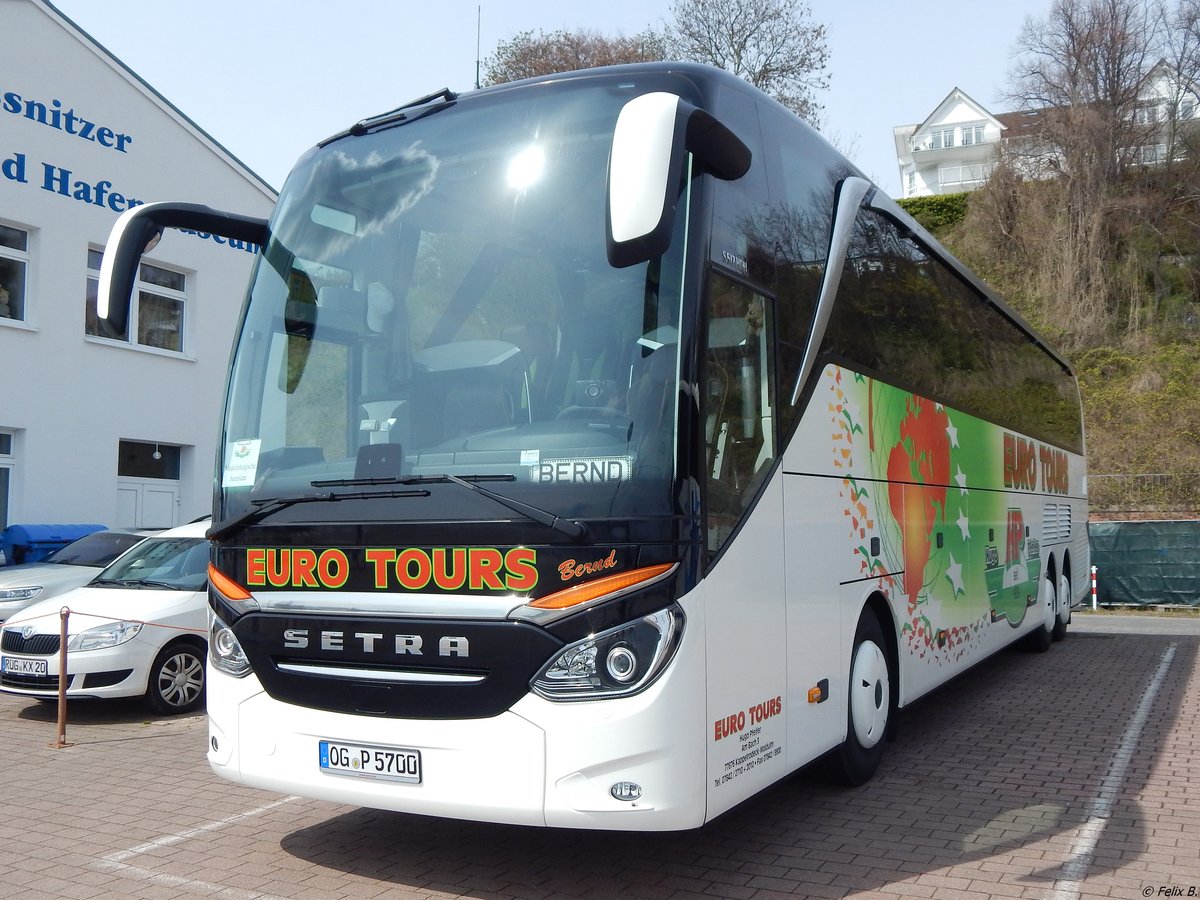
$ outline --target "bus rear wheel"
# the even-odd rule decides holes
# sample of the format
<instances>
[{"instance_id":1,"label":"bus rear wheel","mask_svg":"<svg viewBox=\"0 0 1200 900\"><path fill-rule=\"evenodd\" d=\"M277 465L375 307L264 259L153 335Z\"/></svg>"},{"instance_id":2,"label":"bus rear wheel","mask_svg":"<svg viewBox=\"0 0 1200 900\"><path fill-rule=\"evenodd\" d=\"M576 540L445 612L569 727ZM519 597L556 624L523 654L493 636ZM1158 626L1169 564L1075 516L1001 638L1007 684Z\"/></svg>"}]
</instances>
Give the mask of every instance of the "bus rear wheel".
<instances>
[{"instance_id":1,"label":"bus rear wheel","mask_svg":"<svg viewBox=\"0 0 1200 900\"><path fill-rule=\"evenodd\" d=\"M1072 597L1070 580L1065 574L1059 578L1056 600L1056 610L1057 614L1051 633L1052 641L1060 641L1065 638L1071 617L1071 601Z\"/></svg>"},{"instance_id":2,"label":"bus rear wheel","mask_svg":"<svg viewBox=\"0 0 1200 900\"><path fill-rule=\"evenodd\" d=\"M1047 651L1050 647L1053 640L1053 633L1058 617L1056 591L1053 579L1048 574L1041 582L1041 587L1038 602L1042 614L1041 621L1026 638L1026 645L1029 650L1039 653Z\"/></svg>"},{"instance_id":3,"label":"bus rear wheel","mask_svg":"<svg viewBox=\"0 0 1200 900\"><path fill-rule=\"evenodd\" d=\"M893 674L886 650L883 630L876 615L868 611L861 618L857 628L850 663L847 736L834 755L834 772L838 780L850 786L862 785L872 777L882 759L888 726L893 712L892 683Z\"/></svg>"}]
</instances>

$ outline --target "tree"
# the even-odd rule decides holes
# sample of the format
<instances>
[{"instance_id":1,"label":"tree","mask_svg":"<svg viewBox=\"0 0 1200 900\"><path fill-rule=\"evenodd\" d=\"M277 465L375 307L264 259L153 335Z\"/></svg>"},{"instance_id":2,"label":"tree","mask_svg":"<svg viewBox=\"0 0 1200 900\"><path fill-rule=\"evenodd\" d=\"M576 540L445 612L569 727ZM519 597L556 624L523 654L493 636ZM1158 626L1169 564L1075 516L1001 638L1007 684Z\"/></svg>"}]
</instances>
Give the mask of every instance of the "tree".
<instances>
[{"instance_id":1,"label":"tree","mask_svg":"<svg viewBox=\"0 0 1200 900\"><path fill-rule=\"evenodd\" d=\"M995 170L986 187L971 196L967 219L951 241L969 263L1002 284L1019 307L1068 350L1118 341L1134 346L1191 326L1200 311L1200 231L1200 44L1200 0L1054 0L1045 20L1028 20L1018 43L1011 95L1025 115L1012 121Z\"/></svg>"},{"instance_id":2,"label":"tree","mask_svg":"<svg viewBox=\"0 0 1200 900\"><path fill-rule=\"evenodd\" d=\"M1196 109L1197 1L1187 0L1172 9L1165 0L1054 0L1045 20L1027 19L1016 48L1010 98L1027 114L1020 138L1009 138L996 183L981 193L976 209L993 213L993 235L1022 258L1010 261L1023 275L1025 293L1040 298L1038 319L1075 347L1123 334L1132 336L1155 318L1175 276L1164 262L1192 255L1198 169L1188 108ZM1039 179L1036 187L1013 193L1012 173Z\"/></svg>"},{"instance_id":3,"label":"tree","mask_svg":"<svg viewBox=\"0 0 1200 900\"><path fill-rule=\"evenodd\" d=\"M816 99L816 91L828 89L826 27L813 21L810 5L800 0L675 0L671 7L674 22L667 30L667 50L672 57L711 64L741 77L773 96L812 124L817 124L823 107Z\"/></svg>"},{"instance_id":4,"label":"tree","mask_svg":"<svg viewBox=\"0 0 1200 900\"><path fill-rule=\"evenodd\" d=\"M606 65L663 60L667 57L663 36L649 29L632 37L608 37L591 30L544 32L522 31L509 40L499 42L494 52L483 61L483 85L494 85L531 77Z\"/></svg>"}]
</instances>

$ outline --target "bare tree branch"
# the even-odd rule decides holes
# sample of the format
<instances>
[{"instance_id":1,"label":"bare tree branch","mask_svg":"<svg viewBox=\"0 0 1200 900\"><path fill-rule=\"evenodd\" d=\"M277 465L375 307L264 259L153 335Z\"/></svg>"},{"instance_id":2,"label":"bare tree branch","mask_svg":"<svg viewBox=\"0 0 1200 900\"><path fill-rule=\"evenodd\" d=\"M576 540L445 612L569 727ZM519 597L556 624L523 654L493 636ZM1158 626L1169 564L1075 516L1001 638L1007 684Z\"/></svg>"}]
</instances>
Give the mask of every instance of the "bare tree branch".
<instances>
[{"instance_id":1,"label":"bare tree branch","mask_svg":"<svg viewBox=\"0 0 1200 900\"><path fill-rule=\"evenodd\" d=\"M670 6L674 24L668 29L668 51L671 56L714 65L741 77L770 94L813 124L817 123L823 109L815 93L828 88L828 66L827 28L813 20L810 6L800 0L677 0Z\"/></svg>"},{"instance_id":2,"label":"bare tree branch","mask_svg":"<svg viewBox=\"0 0 1200 900\"><path fill-rule=\"evenodd\" d=\"M666 58L665 38L650 28L632 37L622 36L608 37L591 30L544 32L523 31L507 41L501 41L483 63L483 84L493 85L537 76L600 66L662 60Z\"/></svg>"}]
</instances>

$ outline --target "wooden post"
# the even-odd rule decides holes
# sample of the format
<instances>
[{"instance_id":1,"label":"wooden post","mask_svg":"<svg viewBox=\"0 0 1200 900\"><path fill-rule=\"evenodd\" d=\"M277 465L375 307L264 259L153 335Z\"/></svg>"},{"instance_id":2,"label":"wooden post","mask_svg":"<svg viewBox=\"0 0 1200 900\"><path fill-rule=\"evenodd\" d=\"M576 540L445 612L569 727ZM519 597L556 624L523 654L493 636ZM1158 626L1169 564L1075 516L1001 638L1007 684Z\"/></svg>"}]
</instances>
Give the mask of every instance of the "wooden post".
<instances>
[{"instance_id":1,"label":"wooden post","mask_svg":"<svg viewBox=\"0 0 1200 900\"><path fill-rule=\"evenodd\" d=\"M67 703L66 699L68 643L68 621L70 613L69 608L64 606L60 611L60 658L58 692L57 737L55 742L48 746L52 749L61 749L72 745L66 741L66 715Z\"/></svg>"}]
</instances>

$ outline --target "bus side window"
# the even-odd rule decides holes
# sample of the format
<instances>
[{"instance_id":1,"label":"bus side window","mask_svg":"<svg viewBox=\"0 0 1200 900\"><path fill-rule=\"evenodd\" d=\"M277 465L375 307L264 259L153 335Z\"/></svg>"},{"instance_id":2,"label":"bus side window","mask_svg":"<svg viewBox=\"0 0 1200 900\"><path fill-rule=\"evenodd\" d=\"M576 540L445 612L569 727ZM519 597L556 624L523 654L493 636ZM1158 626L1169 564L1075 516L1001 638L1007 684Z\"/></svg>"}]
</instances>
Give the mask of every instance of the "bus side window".
<instances>
[{"instance_id":1,"label":"bus side window","mask_svg":"<svg viewBox=\"0 0 1200 900\"><path fill-rule=\"evenodd\" d=\"M771 368L772 324L771 300L714 271L709 278L705 406L704 415L708 509L708 550L715 553L730 535L753 498L774 457L774 394Z\"/></svg>"}]
</instances>

